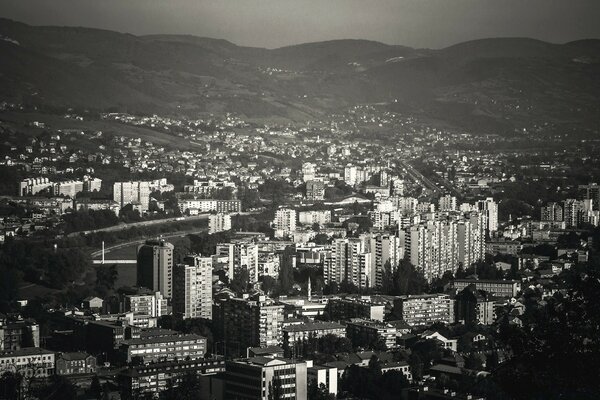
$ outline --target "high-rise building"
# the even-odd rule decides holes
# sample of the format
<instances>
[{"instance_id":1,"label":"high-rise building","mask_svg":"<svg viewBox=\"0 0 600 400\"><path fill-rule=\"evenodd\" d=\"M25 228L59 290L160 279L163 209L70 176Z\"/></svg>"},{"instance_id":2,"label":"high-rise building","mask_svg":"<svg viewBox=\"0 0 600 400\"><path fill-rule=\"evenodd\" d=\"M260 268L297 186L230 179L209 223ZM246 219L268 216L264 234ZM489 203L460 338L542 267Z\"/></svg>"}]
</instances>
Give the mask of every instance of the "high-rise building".
<instances>
[{"instance_id":1,"label":"high-rise building","mask_svg":"<svg viewBox=\"0 0 600 400\"><path fill-rule=\"evenodd\" d=\"M53 184L48 178L42 177L37 178L32 178L26 179L20 182L19 187L19 191L18 195L23 196L34 195L44 190L51 188Z\"/></svg>"},{"instance_id":2,"label":"high-rise building","mask_svg":"<svg viewBox=\"0 0 600 400\"><path fill-rule=\"evenodd\" d=\"M302 165L302 173L303 181L306 182L311 181L315 179L315 165L309 162L307 162Z\"/></svg>"},{"instance_id":3,"label":"high-rise building","mask_svg":"<svg viewBox=\"0 0 600 400\"><path fill-rule=\"evenodd\" d=\"M232 229L231 219L231 215L223 213L213 214L209 215L209 233L212 234L219 232L230 230Z\"/></svg>"},{"instance_id":4,"label":"high-rise building","mask_svg":"<svg viewBox=\"0 0 600 400\"><path fill-rule=\"evenodd\" d=\"M487 228L488 235L498 230L498 204L490 196L484 200L478 201L478 209L483 212L486 218Z\"/></svg>"},{"instance_id":5,"label":"high-rise building","mask_svg":"<svg viewBox=\"0 0 600 400\"><path fill-rule=\"evenodd\" d=\"M600 186L596 183L590 183L586 185L579 185L578 190L579 196L579 200L592 200L593 210L600 210Z\"/></svg>"},{"instance_id":6,"label":"high-rise building","mask_svg":"<svg viewBox=\"0 0 600 400\"><path fill-rule=\"evenodd\" d=\"M173 287L172 283L173 255L174 245L161 239L159 240L147 240L146 243L138 248L137 259L137 286L145 287L153 291L159 291L162 295L168 299L172 298L172 291Z\"/></svg>"},{"instance_id":7,"label":"high-rise building","mask_svg":"<svg viewBox=\"0 0 600 400\"><path fill-rule=\"evenodd\" d=\"M484 256L485 246L485 219L481 213L474 212L465 214L455 213L432 214L432 218L417 224L412 224L400 231L399 236L404 253L404 257L419 270L423 273L426 279L430 281L434 278L441 277L446 271L453 272L458 268L459 263L469 266Z\"/></svg>"},{"instance_id":8,"label":"high-rise building","mask_svg":"<svg viewBox=\"0 0 600 400\"><path fill-rule=\"evenodd\" d=\"M306 198L309 200L323 200L325 195L325 186L323 182L319 180L310 180L306 182Z\"/></svg>"},{"instance_id":9,"label":"high-rise building","mask_svg":"<svg viewBox=\"0 0 600 400\"><path fill-rule=\"evenodd\" d=\"M456 211L457 209L457 201L456 197L449 195L445 195L439 199L439 204L438 202L439 210L442 211Z\"/></svg>"},{"instance_id":10,"label":"high-rise building","mask_svg":"<svg viewBox=\"0 0 600 400\"><path fill-rule=\"evenodd\" d=\"M291 235L296 229L296 224L297 214L296 210L292 209L285 208L281 208L276 211L275 216L273 223L274 228L275 232L275 237L283 237Z\"/></svg>"},{"instance_id":11,"label":"high-rise building","mask_svg":"<svg viewBox=\"0 0 600 400\"><path fill-rule=\"evenodd\" d=\"M545 206L541 208L541 221L563 221L563 209L559 204L554 202L550 202Z\"/></svg>"},{"instance_id":12,"label":"high-rise building","mask_svg":"<svg viewBox=\"0 0 600 400\"><path fill-rule=\"evenodd\" d=\"M212 319L212 257L189 256L184 259L184 264L178 264L174 267L173 278L173 312L181 314L184 319L189 318L199 318Z\"/></svg>"},{"instance_id":13,"label":"high-rise building","mask_svg":"<svg viewBox=\"0 0 600 400\"><path fill-rule=\"evenodd\" d=\"M372 272L372 263L371 259L372 255L367 249L367 238L349 238L334 240L331 253L325 258L324 273L325 283L346 281L360 287L370 287L374 285L375 277Z\"/></svg>"},{"instance_id":14,"label":"high-rise building","mask_svg":"<svg viewBox=\"0 0 600 400\"><path fill-rule=\"evenodd\" d=\"M135 314L139 314L146 315L150 317L159 317L167 314L167 301L160 292L156 292L153 294L137 294L124 296L123 307L123 312L132 312Z\"/></svg>"},{"instance_id":15,"label":"high-rise building","mask_svg":"<svg viewBox=\"0 0 600 400\"><path fill-rule=\"evenodd\" d=\"M240 240L227 243L221 243L217 245L216 252L218 257L227 257L226 271L229 279L232 280L241 269L246 268L249 274L250 283L253 283L257 281L259 276L258 263L258 246L256 243Z\"/></svg>"},{"instance_id":16,"label":"high-rise building","mask_svg":"<svg viewBox=\"0 0 600 400\"><path fill-rule=\"evenodd\" d=\"M131 181L127 182L115 182L113 186L113 200L119 203L120 207L122 208L126 205L134 203L140 203L143 210L148 210L149 206L149 198L151 190L150 186L150 182L140 181Z\"/></svg>"},{"instance_id":17,"label":"high-rise building","mask_svg":"<svg viewBox=\"0 0 600 400\"><path fill-rule=\"evenodd\" d=\"M484 213L473 212L465 214L465 219L458 222L457 227L457 232L458 262L462 264L465 269L484 257L485 251L485 233L486 225Z\"/></svg>"},{"instance_id":18,"label":"high-rise building","mask_svg":"<svg viewBox=\"0 0 600 400\"><path fill-rule=\"evenodd\" d=\"M381 234L375 236L370 239L370 249L372 254L371 258L372 264L371 268L375 277L374 285L380 287L382 286L383 280L383 273L385 267L388 261L392 272L394 271L400 261L403 257L403 249L401 246L400 239L396 236L388 234Z\"/></svg>"},{"instance_id":19,"label":"high-rise building","mask_svg":"<svg viewBox=\"0 0 600 400\"><path fill-rule=\"evenodd\" d=\"M280 346L283 340L282 333L284 315L283 310L285 306L274 303L275 301L258 293L252 296L245 295L241 298L224 298L216 299L213 312L214 325L216 329L215 336L221 338L228 354L240 355L244 353L248 347Z\"/></svg>"},{"instance_id":20,"label":"high-rise building","mask_svg":"<svg viewBox=\"0 0 600 400\"><path fill-rule=\"evenodd\" d=\"M563 219L565 222L567 227L578 227L581 221L584 208L584 202L573 199L566 199L563 204Z\"/></svg>"},{"instance_id":21,"label":"high-rise building","mask_svg":"<svg viewBox=\"0 0 600 400\"><path fill-rule=\"evenodd\" d=\"M52 188L52 194L55 196L67 196L73 198L75 198L76 195L84 190L84 181L77 181L71 180L69 181L64 181L53 183Z\"/></svg>"},{"instance_id":22,"label":"high-rise building","mask_svg":"<svg viewBox=\"0 0 600 400\"><path fill-rule=\"evenodd\" d=\"M347 185L352 186L353 186L358 183L357 171L357 167L352 165L347 165L344 169L344 180Z\"/></svg>"}]
</instances>

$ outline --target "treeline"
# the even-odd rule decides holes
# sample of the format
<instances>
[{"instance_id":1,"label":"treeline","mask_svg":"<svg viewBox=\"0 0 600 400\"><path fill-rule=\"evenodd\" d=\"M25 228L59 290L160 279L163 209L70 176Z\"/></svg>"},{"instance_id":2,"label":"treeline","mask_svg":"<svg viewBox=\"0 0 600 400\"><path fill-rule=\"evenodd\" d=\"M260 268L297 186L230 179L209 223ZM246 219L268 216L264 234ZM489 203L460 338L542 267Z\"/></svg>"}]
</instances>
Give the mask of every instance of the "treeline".
<instances>
[{"instance_id":1,"label":"treeline","mask_svg":"<svg viewBox=\"0 0 600 400\"><path fill-rule=\"evenodd\" d=\"M5 310L9 308L12 303L19 298L19 287L25 282L38 283L56 289L62 289L81 277L82 273L92 265L89 255L80 248L70 248L54 247L52 242L36 242L28 240L9 240L0 248L0 302Z\"/></svg>"},{"instance_id":2,"label":"treeline","mask_svg":"<svg viewBox=\"0 0 600 400\"><path fill-rule=\"evenodd\" d=\"M63 217L64 224L64 229L66 233L99 229L119 224L119 218L110 210L79 210L74 212L65 214Z\"/></svg>"}]
</instances>

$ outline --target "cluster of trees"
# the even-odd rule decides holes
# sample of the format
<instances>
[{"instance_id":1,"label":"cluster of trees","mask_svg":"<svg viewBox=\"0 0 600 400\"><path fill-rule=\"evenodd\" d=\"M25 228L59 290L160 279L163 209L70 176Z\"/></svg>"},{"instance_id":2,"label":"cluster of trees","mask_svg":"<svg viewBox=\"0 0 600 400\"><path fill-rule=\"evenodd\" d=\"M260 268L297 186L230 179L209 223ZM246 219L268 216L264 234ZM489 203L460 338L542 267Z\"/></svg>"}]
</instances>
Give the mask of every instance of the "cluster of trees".
<instances>
[{"instance_id":1,"label":"cluster of trees","mask_svg":"<svg viewBox=\"0 0 600 400\"><path fill-rule=\"evenodd\" d=\"M28 399L32 398L50 400L74 400L78 398L77 387L66 378L62 376L55 375L46 380L37 379L24 376L20 373L10 372L4 372L0 377L0 398L7 400L13 400Z\"/></svg>"},{"instance_id":2,"label":"cluster of trees","mask_svg":"<svg viewBox=\"0 0 600 400\"><path fill-rule=\"evenodd\" d=\"M421 271L418 271L411 263L406 260L401 260L393 271L389 262L385 264L383 272L382 285L381 291L385 294L394 295L403 295L420 294L425 293L428 287L428 283Z\"/></svg>"},{"instance_id":3,"label":"cluster of trees","mask_svg":"<svg viewBox=\"0 0 600 400\"><path fill-rule=\"evenodd\" d=\"M337 353L348 353L353 351L353 346L351 341L345 337L341 337L331 334L318 337L311 336L301 341L297 341L292 349L287 349L288 355L296 357L300 356L303 357L311 356L318 354L323 362L327 362L336 360L332 356Z\"/></svg>"},{"instance_id":4,"label":"cluster of trees","mask_svg":"<svg viewBox=\"0 0 600 400\"><path fill-rule=\"evenodd\" d=\"M119 223L119 219L115 214L115 213L109 210L81 210L63 215L64 229L66 233L91 230L103 228L116 225Z\"/></svg>"},{"instance_id":5,"label":"cluster of trees","mask_svg":"<svg viewBox=\"0 0 600 400\"><path fill-rule=\"evenodd\" d=\"M576 399L592 399L600 397L600 338L597 333L600 325L600 260L598 254L593 254L590 261L586 264L576 266L560 275L559 281L567 289L545 299L544 303L533 304L526 308L523 327L512 325L505 318L499 325L498 341L511 350L513 357L499 366L493 373L491 378L479 390L487 389L486 394L492 399L557 399L561 398Z\"/></svg>"},{"instance_id":6,"label":"cluster of trees","mask_svg":"<svg viewBox=\"0 0 600 400\"><path fill-rule=\"evenodd\" d=\"M368 368L361 367L353 365L346 369L342 378L340 385L341 391L348 397L364 399L380 400L397 399L402 390L410 386L409 380L400 372L393 370L382 373L381 365L379 359L374 355L369 362Z\"/></svg>"},{"instance_id":7,"label":"cluster of trees","mask_svg":"<svg viewBox=\"0 0 600 400\"><path fill-rule=\"evenodd\" d=\"M203 336L207 338L207 353L209 356L214 343L213 326L212 321L210 320L199 318L192 318L184 319L176 315L167 315L159 317L158 326L162 328L176 330L176 331L188 334L195 334Z\"/></svg>"},{"instance_id":8,"label":"cluster of trees","mask_svg":"<svg viewBox=\"0 0 600 400\"><path fill-rule=\"evenodd\" d=\"M232 216L232 229L236 231L253 232L261 232L270 237L274 237L274 231L270 225L270 224L274 217L274 214L272 210L268 210L258 215L241 215L239 214Z\"/></svg>"},{"instance_id":9,"label":"cluster of trees","mask_svg":"<svg viewBox=\"0 0 600 400\"><path fill-rule=\"evenodd\" d=\"M82 273L92 264L89 255L79 248L72 248L54 247L52 242L34 242L30 240L13 240L5 242L0 251L0 285L7 285L6 291L2 291L2 300L7 300L17 295L18 286L22 280L35 283L41 283L53 288L62 289L71 282L79 278Z\"/></svg>"},{"instance_id":10,"label":"cluster of trees","mask_svg":"<svg viewBox=\"0 0 600 400\"><path fill-rule=\"evenodd\" d=\"M266 179L265 182L258 187L258 193L260 198L270 201L272 209L276 209L280 205L284 204L285 200L294 196L297 190L292 184L282 179Z\"/></svg>"}]
</instances>

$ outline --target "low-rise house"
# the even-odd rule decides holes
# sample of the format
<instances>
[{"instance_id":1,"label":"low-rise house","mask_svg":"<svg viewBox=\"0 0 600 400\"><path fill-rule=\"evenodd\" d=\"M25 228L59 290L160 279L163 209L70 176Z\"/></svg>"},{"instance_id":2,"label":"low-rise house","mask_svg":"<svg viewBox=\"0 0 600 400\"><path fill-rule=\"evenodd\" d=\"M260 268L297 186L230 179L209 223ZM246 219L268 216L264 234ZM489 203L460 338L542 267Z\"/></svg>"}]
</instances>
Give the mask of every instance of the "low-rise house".
<instances>
[{"instance_id":1,"label":"low-rise house","mask_svg":"<svg viewBox=\"0 0 600 400\"><path fill-rule=\"evenodd\" d=\"M56 358L56 375L73 375L94 374L96 373L97 363L96 358L86 353L80 352L72 352L68 353L59 354Z\"/></svg>"}]
</instances>

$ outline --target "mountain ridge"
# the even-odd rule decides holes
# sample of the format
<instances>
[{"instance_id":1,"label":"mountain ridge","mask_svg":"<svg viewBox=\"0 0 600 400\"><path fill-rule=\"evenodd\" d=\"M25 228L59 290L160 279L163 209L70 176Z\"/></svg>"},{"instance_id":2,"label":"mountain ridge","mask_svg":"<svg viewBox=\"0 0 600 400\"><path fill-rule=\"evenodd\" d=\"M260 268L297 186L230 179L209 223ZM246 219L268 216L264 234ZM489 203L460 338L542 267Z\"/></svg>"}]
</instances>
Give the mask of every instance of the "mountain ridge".
<instances>
[{"instance_id":1,"label":"mountain ridge","mask_svg":"<svg viewBox=\"0 0 600 400\"><path fill-rule=\"evenodd\" d=\"M205 38L192 35L134 35L92 28L56 27L38 27L0 18L0 36L5 37L0 51L11 56L10 62L0 62L0 100L66 107L90 108L95 110L120 109L141 113L152 112L199 114L207 113L234 112L252 119L282 118L292 121L318 118L356 104L372 102L393 102L398 112L418 113L424 118L451 120L461 129L483 129L484 133L509 133L526 123L544 123L575 124L593 130L600 89L598 78L600 39L590 39L557 44L526 38L493 38L468 41L441 49L420 49L360 39L343 39L299 44L272 49L239 46L224 39ZM554 97L560 98L563 104L557 107Z\"/></svg>"}]
</instances>

